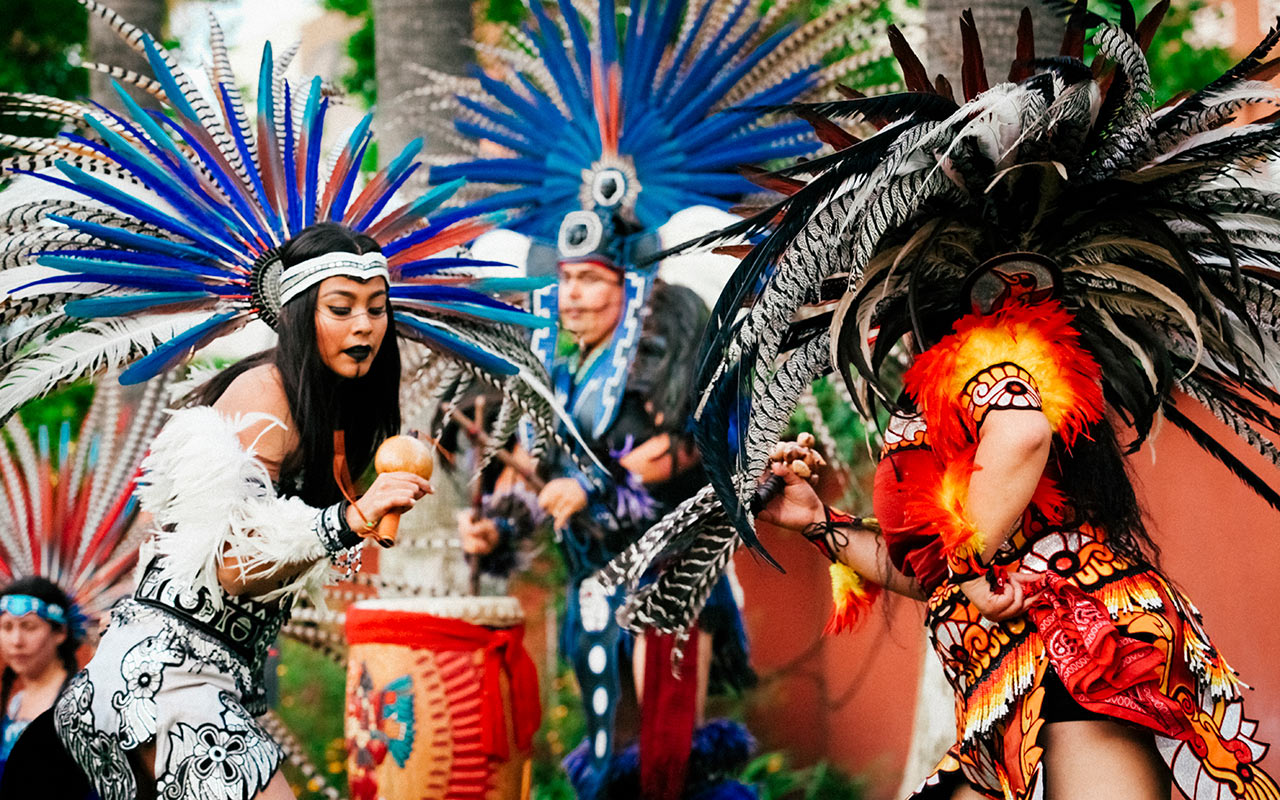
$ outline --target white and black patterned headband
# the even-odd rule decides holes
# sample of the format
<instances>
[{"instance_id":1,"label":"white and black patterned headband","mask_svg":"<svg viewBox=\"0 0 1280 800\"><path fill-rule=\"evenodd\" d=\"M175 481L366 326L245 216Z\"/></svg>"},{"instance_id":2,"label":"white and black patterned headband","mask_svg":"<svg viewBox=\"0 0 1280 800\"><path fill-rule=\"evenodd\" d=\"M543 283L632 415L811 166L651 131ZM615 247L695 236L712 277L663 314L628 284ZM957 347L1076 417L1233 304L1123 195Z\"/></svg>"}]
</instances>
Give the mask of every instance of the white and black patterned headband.
<instances>
[{"instance_id":1,"label":"white and black patterned headband","mask_svg":"<svg viewBox=\"0 0 1280 800\"><path fill-rule=\"evenodd\" d=\"M280 305L286 304L313 286L330 277L342 276L364 281L380 277L391 283L386 256L378 252L371 252L360 255L343 252L331 252L306 260L283 271L280 278Z\"/></svg>"}]
</instances>

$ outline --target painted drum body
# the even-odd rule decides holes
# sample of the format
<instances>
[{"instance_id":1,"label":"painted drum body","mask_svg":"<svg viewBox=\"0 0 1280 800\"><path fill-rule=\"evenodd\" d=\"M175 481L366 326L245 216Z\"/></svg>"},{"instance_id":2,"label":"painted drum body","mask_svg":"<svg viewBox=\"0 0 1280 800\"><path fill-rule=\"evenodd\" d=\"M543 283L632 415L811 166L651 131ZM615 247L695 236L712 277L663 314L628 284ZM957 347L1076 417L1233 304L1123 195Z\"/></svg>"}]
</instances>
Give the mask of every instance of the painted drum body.
<instances>
[{"instance_id":1,"label":"painted drum body","mask_svg":"<svg viewBox=\"0 0 1280 800\"><path fill-rule=\"evenodd\" d=\"M351 800L516 800L528 794L526 768L532 736L541 720L536 670L523 645L523 614L516 599L508 597L451 597L365 600L347 610L346 627L349 646L345 729Z\"/></svg>"}]
</instances>

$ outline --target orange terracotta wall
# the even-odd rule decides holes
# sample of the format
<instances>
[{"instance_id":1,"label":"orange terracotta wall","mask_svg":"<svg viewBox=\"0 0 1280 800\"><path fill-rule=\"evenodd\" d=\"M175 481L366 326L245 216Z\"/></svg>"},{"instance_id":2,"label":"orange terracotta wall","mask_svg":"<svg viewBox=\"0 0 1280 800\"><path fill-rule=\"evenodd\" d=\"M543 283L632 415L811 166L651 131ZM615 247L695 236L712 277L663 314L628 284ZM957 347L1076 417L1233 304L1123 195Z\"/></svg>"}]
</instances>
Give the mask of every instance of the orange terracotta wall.
<instances>
[{"instance_id":1,"label":"orange terracotta wall","mask_svg":"<svg viewBox=\"0 0 1280 800\"><path fill-rule=\"evenodd\" d=\"M785 576L745 555L738 556L738 574L745 590L754 661L766 681L750 702L753 729L765 748L789 750L801 764L826 759L868 779L873 800L894 797L908 750L919 659L923 643L922 612L906 600L870 618L856 634L822 640L819 635L830 605L824 565L807 543L797 539L767 543L789 572ZM1247 693L1247 715L1258 720L1263 741L1280 741L1280 623L1274 611L1280 606L1280 516L1177 430L1165 424L1154 446L1147 445L1133 460L1140 490L1153 522L1153 533L1164 550L1163 567L1201 609L1215 643L1253 689ZM1215 422L1193 407L1185 409L1198 422L1225 437ZM1276 474L1263 460L1240 449L1240 455L1266 474ZM1262 766L1280 775L1280 756L1270 754Z\"/></svg>"}]
</instances>

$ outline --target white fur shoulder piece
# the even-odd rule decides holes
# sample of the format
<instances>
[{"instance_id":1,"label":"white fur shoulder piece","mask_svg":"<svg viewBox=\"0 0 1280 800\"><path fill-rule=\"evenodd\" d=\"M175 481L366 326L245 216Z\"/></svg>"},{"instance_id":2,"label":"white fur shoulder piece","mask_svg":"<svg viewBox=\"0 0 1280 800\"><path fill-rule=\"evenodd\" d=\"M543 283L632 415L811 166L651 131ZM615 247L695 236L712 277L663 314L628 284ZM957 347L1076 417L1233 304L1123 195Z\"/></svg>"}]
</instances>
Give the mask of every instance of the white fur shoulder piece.
<instances>
[{"instance_id":1,"label":"white fur shoulder piece","mask_svg":"<svg viewBox=\"0 0 1280 800\"><path fill-rule=\"evenodd\" d=\"M269 600L306 591L319 604L323 604L323 584L330 565L323 547L311 526L319 511L297 498L278 497L268 473L252 451L243 449L238 433L264 419L281 424L271 416L258 413L228 418L209 406L177 410L158 435L143 463L137 493L141 508L153 515L156 524L155 543L157 552L164 557L164 571L182 585L207 588L217 604L223 599L216 572L224 558L235 558L244 577L261 576L286 565L306 565L305 569L288 583L258 599Z\"/></svg>"}]
</instances>

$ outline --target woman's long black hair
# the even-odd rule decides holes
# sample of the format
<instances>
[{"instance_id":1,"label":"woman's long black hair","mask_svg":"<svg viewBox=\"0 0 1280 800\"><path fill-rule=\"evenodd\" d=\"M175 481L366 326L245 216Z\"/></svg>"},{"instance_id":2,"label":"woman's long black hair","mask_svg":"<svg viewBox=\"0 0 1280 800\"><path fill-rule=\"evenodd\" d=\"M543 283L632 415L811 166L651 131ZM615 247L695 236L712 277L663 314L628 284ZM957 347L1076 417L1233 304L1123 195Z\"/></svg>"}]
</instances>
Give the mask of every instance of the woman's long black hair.
<instances>
[{"instance_id":1,"label":"woman's long black hair","mask_svg":"<svg viewBox=\"0 0 1280 800\"><path fill-rule=\"evenodd\" d=\"M31 576L14 580L0 591L0 597L12 595L29 595L51 605L58 605L63 609L69 620L72 604L68 596L55 584L44 577ZM79 667L76 654L81 642L74 634L70 627L50 622L55 628L67 630L66 639L57 647L56 654L66 672L65 685L78 671ZM0 675L0 713L6 714L17 674L10 666L6 665Z\"/></svg>"},{"instance_id":2,"label":"woman's long black hair","mask_svg":"<svg viewBox=\"0 0 1280 800\"><path fill-rule=\"evenodd\" d=\"M642 326L642 333L627 385L628 390L641 392L648 401L659 432L681 435L686 433L691 393L689 389L694 377L698 351L711 313L699 295L690 288L657 281L651 292Z\"/></svg>"},{"instance_id":3,"label":"woman's long black hair","mask_svg":"<svg viewBox=\"0 0 1280 800\"><path fill-rule=\"evenodd\" d=\"M196 400L203 404L213 404L239 374L262 364L273 364L280 374L300 446L282 462L279 480L282 489L317 507L341 500L341 493L333 478L333 432L344 430L347 459L352 473L357 476L367 468L380 441L398 432L400 425L399 396L400 360L392 306L387 303L387 331L367 374L355 379L343 379L324 365L317 344L315 317L319 283L282 307L277 328L279 338L276 347L245 359L215 376L197 391ZM280 254L285 270L314 257L333 252L362 254L381 250L373 238L336 223L328 222L309 226L281 247Z\"/></svg>"}]
</instances>

